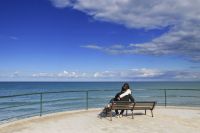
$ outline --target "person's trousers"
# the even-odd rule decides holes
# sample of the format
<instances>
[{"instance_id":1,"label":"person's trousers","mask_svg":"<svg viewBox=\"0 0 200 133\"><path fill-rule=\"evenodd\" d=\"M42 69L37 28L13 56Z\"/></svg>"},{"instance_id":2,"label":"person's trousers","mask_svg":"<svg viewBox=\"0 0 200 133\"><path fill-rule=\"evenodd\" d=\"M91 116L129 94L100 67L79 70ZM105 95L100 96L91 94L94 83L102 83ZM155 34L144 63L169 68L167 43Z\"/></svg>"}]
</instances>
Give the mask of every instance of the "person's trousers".
<instances>
[{"instance_id":1,"label":"person's trousers","mask_svg":"<svg viewBox=\"0 0 200 133\"><path fill-rule=\"evenodd\" d=\"M120 114L118 113L120 112L117 110L115 110L116 115ZM124 110L121 110L120 115L122 115L124 112Z\"/></svg>"}]
</instances>

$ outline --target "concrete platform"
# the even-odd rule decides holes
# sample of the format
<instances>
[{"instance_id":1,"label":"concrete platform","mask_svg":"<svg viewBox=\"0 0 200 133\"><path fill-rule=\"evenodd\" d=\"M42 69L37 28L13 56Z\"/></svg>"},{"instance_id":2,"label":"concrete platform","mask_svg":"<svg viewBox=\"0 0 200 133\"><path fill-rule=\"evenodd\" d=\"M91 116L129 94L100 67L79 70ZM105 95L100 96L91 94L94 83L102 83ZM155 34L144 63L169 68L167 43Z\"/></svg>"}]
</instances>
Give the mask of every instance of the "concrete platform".
<instances>
[{"instance_id":1,"label":"concrete platform","mask_svg":"<svg viewBox=\"0 0 200 133\"><path fill-rule=\"evenodd\" d=\"M162 107L156 107L154 111L154 116L156 117L151 117L150 111L147 111L147 115L143 115L144 111L135 111L135 116L133 120L130 116L119 118L113 118L113 121L109 121L109 118L99 119L98 115L101 110L99 109L92 109L88 111L72 111L52 114L41 117L34 117L16 121L0 125L0 133L126 133L170 133L196 133L200 132L200 108L184 108L170 107L166 108Z\"/></svg>"}]
</instances>

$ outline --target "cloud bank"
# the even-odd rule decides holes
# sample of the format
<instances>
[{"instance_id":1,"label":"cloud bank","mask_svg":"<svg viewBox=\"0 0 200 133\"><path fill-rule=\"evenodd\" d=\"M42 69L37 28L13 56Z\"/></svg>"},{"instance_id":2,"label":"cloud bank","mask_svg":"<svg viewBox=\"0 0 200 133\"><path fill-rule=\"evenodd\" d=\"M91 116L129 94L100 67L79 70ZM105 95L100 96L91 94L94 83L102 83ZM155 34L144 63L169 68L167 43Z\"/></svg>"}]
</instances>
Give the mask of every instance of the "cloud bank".
<instances>
[{"instance_id":1,"label":"cloud bank","mask_svg":"<svg viewBox=\"0 0 200 133\"><path fill-rule=\"evenodd\" d=\"M142 68L138 69L134 69L120 70L110 71L108 70L104 71L88 72L70 71L56 72L58 73L45 72L33 73L15 72L8 74L0 74L0 79L15 80L31 80L58 81L106 81L135 81L163 81L199 81L200 79L200 72L198 71L178 70L165 70L153 69L145 68Z\"/></svg>"},{"instance_id":2,"label":"cloud bank","mask_svg":"<svg viewBox=\"0 0 200 133\"><path fill-rule=\"evenodd\" d=\"M135 54L158 55L175 55L182 56L192 61L200 61L200 23L200 10L199 6L200 4L200 0L70 0L51 0L54 6L60 8L68 7L70 5L72 9L78 10L84 12L92 17L96 20L108 22L115 23L125 26L128 28L143 29L149 30L150 29L159 29L167 27L171 27L169 31L161 36L152 40L152 41L140 44L126 44L127 48L119 50L109 48L104 48L103 51L107 51L112 53L123 54ZM101 46L96 45L96 49L101 50L102 50ZM92 45L85 46L89 48L95 49ZM108 49L110 50L104 50Z\"/></svg>"}]
</instances>

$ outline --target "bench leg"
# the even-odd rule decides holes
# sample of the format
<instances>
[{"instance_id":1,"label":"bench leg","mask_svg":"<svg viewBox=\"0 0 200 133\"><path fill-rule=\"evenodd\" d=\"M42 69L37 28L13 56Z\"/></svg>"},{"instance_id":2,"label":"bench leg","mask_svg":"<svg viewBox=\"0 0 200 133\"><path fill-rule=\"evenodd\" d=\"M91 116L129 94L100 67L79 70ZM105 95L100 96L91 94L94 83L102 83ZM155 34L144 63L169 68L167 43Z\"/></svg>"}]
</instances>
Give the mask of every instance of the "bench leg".
<instances>
[{"instance_id":1,"label":"bench leg","mask_svg":"<svg viewBox=\"0 0 200 133\"><path fill-rule=\"evenodd\" d=\"M151 114L153 118L153 111L151 109Z\"/></svg>"},{"instance_id":2,"label":"bench leg","mask_svg":"<svg viewBox=\"0 0 200 133\"><path fill-rule=\"evenodd\" d=\"M110 121L112 121L112 109L110 112Z\"/></svg>"},{"instance_id":3,"label":"bench leg","mask_svg":"<svg viewBox=\"0 0 200 133\"><path fill-rule=\"evenodd\" d=\"M134 114L132 109L132 119L134 119Z\"/></svg>"},{"instance_id":4,"label":"bench leg","mask_svg":"<svg viewBox=\"0 0 200 133\"><path fill-rule=\"evenodd\" d=\"M145 110L145 116L146 114L146 108Z\"/></svg>"}]
</instances>

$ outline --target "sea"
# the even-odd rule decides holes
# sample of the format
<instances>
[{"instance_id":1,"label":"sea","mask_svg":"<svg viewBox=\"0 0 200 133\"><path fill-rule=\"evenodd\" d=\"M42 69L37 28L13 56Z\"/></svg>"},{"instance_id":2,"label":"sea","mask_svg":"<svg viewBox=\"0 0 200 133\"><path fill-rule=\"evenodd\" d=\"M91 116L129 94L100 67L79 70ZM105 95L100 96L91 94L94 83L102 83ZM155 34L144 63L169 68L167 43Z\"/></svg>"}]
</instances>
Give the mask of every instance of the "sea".
<instances>
[{"instance_id":1,"label":"sea","mask_svg":"<svg viewBox=\"0 0 200 133\"><path fill-rule=\"evenodd\" d=\"M125 82L0 82L0 123L19 119L34 116L43 115L51 113L73 110L83 109L98 108L103 108L121 89L124 83ZM184 81L179 82L165 81L158 81L160 82L152 81L142 82L141 80L136 82L128 82L132 91L132 95L136 101L156 101L158 106L181 106L200 107L200 82Z\"/></svg>"}]
</instances>

